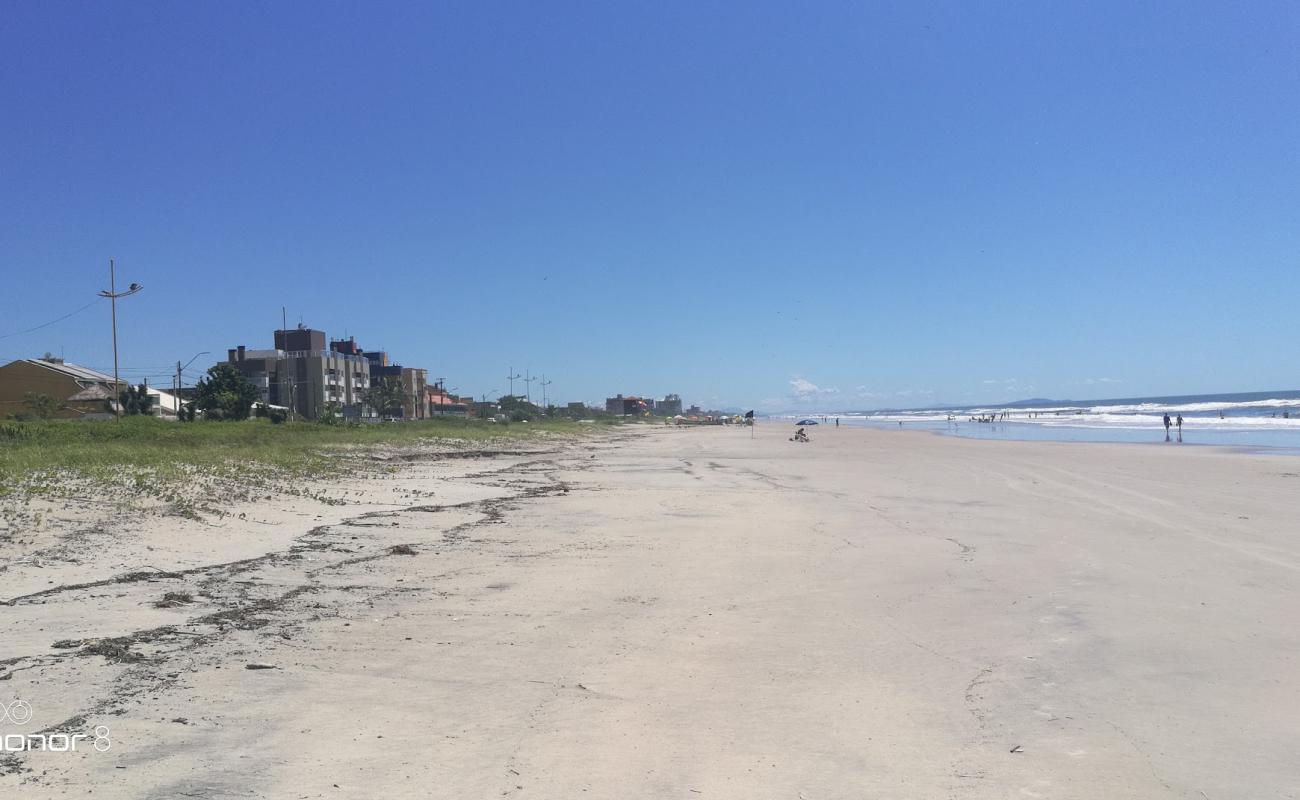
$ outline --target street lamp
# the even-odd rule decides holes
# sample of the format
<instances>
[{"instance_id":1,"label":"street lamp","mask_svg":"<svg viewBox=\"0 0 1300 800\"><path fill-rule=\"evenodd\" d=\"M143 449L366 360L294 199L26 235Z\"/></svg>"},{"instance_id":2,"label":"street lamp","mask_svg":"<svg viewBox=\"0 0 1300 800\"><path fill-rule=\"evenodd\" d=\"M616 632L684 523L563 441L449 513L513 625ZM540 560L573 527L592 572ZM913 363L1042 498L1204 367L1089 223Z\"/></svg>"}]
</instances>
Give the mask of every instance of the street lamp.
<instances>
[{"instance_id":1,"label":"street lamp","mask_svg":"<svg viewBox=\"0 0 1300 800\"><path fill-rule=\"evenodd\" d=\"M133 282L126 291L118 293L115 288L115 269L114 260L110 258L110 290L100 291L98 296L110 298L112 306L112 331L114 362L114 387L115 391L114 404L116 418L120 420L121 416L121 393L119 376L117 340L116 331L116 299L134 294L142 290L142 285Z\"/></svg>"},{"instance_id":2,"label":"street lamp","mask_svg":"<svg viewBox=\"0 0 1300 800\"><path fill-rule=\"evenodd\" d=\"M487 397L491 394L495 394L499 392L499 390L493 390L490 392L486 392L481 395L482 401L482 407L481 416L486 419L487 409Z\"/></svg>"},{"instance_id":3,"label":"street lamp","mask_svg":"<svg viewBox=\"0 0 1300 800\"><path fill-rule=\"evenodd\" d=\"M209 350L198 353L182 366L180 361L177 362L177 368L175 386L175 400L177 417L180 418L180 396L183 385L182 371L187 368L198 358L205 355L210 355Z\"/></svg>"}]
</instances>

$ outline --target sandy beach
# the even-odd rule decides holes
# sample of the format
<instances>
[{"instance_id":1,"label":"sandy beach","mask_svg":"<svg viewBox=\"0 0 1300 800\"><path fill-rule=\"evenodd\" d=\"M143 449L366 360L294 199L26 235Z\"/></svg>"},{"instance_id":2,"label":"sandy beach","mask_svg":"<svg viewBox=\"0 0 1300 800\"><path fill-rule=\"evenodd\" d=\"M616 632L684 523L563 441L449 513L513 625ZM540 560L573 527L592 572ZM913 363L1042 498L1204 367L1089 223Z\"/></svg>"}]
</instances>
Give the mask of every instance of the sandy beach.
<instances>
[{"instance_id":1,"label":"sandy beach","mask_svg":"<svg viewBox=\"0 0 1300 800\"><path fill-rule=\"evenodd\" d=\"M0 576L0 705L29 704L31 721L0 720L0 733L87 733L76 752L0 753L0 795L8 797L187 798L964 798L1300 798L1300 525L1300 459L1197 447L970 441L917 432L816 427L811 444L790 443L786 426L756 429L644 427L518 450L391 459L392 469L283 494L238 498L218 520L103 513L95 498L53 509L39 532L8 531ZM96 727L106 728L106 753L91 748Z\"/></svg>"}]
</instances>

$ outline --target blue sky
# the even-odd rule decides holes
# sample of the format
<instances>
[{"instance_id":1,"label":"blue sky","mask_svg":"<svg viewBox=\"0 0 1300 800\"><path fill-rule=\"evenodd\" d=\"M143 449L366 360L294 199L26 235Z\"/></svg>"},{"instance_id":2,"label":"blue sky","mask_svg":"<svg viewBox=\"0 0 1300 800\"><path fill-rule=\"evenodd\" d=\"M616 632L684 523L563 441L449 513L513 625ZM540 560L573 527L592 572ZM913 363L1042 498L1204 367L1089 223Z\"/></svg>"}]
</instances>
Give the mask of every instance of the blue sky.
<instances>
[{"instance_id":1,"label":"blue sky","mask_svg":"<svg viewBox=\"0 0 1300 800\"><path fill-rule=\"evenodd\" d=\"M7 3L0 46L0 358L56 353L88 366L112 366L106 304L32 333L13 335L85 305L107 282L107 259L116 257L120 279L147 287L120 305L122 364L157 381L197 352L268 346L285 304L291 321L348 335L469 393L505 392L508 367L547 374L560 401L674 391L708 406L839 409L998 401L1034 396L1081 398L1298 388L1300 236L1300 13L1289 3L492 3L48 3Z\"/></svg>"}]
</instances>

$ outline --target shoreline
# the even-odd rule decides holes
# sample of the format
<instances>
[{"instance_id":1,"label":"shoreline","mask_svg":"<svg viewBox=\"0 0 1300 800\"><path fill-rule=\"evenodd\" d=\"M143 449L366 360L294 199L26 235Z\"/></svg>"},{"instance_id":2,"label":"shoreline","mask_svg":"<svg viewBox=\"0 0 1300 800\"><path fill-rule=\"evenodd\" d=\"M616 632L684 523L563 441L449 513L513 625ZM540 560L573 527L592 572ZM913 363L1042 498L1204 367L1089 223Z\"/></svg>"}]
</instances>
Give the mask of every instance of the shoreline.
<instances>
[{"instance_id":1,"label":"shoreline","mask_svg":"<svg viewBox=\"0 0 1300 800\"><path fill-rule=\"evenodd\" d=\"M953 438L983 441L1054 442L1072 444L1118 444L1195 445L1201 447L1243 448L1263 454L1300 455L1300 430L1259 430L1235 428L1205 429L1185 433L1188 438L1198 434L1227 439L1229 441L1162 441L1157 438L1137 438L1136 432L1150 432L1153 437L1159 437L1159 428L1136 427L1132 428L1097 426L1043 425L1013 421L994 423L960 422L979 434L968 434L934 421L909 421L900 429L895 422L864 421L860 419L840 426L844 428L890 432L905 430L927 432ZM1278 440L1277 444L1230 441L1235 438L1261 438ZM835 428L833 422L818 423L817 430ZM765 418L765 424L784 424L775 418ZM1007 435L996 435L1008 429ZM789 428L798 427L791 422Z\"/></svg>"}]
</instances>

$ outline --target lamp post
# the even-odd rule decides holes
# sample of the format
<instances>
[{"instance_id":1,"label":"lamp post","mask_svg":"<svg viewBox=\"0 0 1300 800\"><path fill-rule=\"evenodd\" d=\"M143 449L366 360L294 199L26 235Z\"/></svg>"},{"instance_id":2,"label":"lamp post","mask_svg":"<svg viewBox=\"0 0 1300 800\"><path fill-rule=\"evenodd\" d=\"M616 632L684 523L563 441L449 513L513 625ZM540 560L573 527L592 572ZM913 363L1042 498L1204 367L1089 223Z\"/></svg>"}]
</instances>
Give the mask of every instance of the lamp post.
<instances>
[{"instance_id":1,"label":"lamp post","mask_svg":"<svg viewBox=\"0 0 1300 800\"><path fill-rule=\"evenodd\" d=\"M177 362L177 367L175 387L175 400L176 406L175 410L179 420L181 408L180 396L183 385L182 372L199 357L210 354L208 350L198 353L182 366L180 361Z\"/></svg>"},{"instance_id":2,"label":"lamp post","mask_svg":"<svg viewBox=\"0 0 1300 800\"><path fill-rule=\"evenodd\" d=\"M114 402L115 416L119 421L121 417L121 396L116 329L116 299L137 293L143 288L140 284L132 283L126 291L118 293L115 288L115 267L114 260L110 258L110 290L100 291L98 296L110 298L112 308L112 334L114 365Z\"/></svg>"},{"instance_id":3,"label":"lamp post","mask_svg":"<svg viewBox=\"0 0 1300 800\"><path fill-rule=\"evenodd\" d=\"M486 392L481 395L482 403L481 417L486 419L487 413L487 397L491 394L496 393L500 390L493 390L490 392Z\"/></svg>"}]
</instances>

